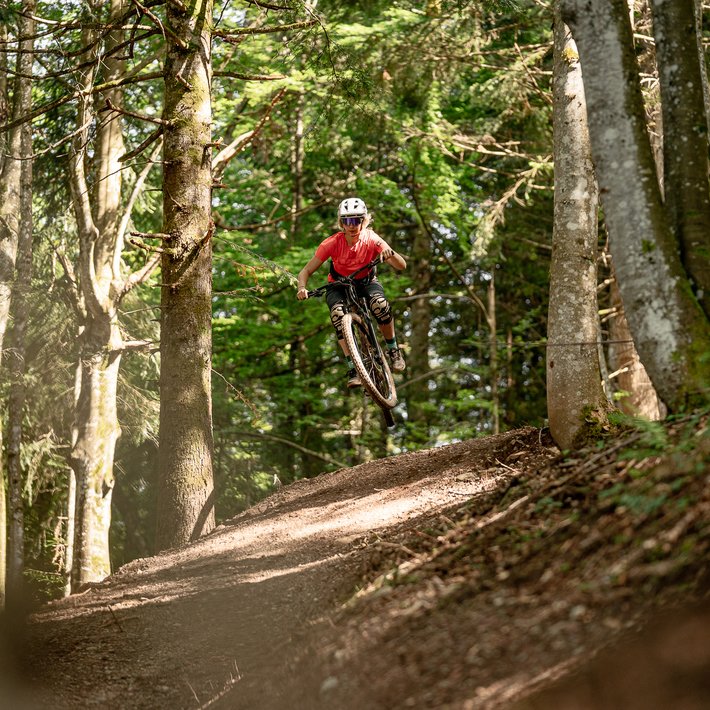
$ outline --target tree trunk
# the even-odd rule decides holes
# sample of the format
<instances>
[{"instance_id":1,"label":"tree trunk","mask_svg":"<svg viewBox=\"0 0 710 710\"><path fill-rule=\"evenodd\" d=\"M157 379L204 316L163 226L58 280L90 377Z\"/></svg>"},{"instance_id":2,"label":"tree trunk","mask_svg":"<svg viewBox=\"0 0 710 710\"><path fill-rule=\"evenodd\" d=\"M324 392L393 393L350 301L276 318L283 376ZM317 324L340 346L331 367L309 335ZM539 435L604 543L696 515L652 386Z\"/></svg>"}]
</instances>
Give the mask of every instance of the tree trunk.
<instances>
[{"instance_id":1,"label":"tree trunk","mask_svg":"<svg viewBox=\"0 0 710 710\"><path fill-rule=\"evenodd\" d=\"M74 545L76 525L76 499L77 495L76 476L73 469L69 468L68 474L66 520L65 536L64 563L62 570L63 578L63 596L68 596L71 594L73 562L74 558Z\"/></svg>"},{"instance_id":2,"label":"tree trunk","mask_svg":"<svg viewBox=\"0 0 710 710\"><path fill-rule=\"evenodd\" d=\"M7 363L11 382L8 409L8 433L7 452L10 523L8 531L7 607L21 606L24 600L24 537L23 472L21 460L21 450L26 387L25 380L25 341L28 318L28 296L32 275L32 244L33 236L32 193L33 166L32 157L32 128L30 122L24 124L21 144L23 158L20 199L22 219L20 229L16 267L16 280L11 307L13 355ZM29 107L31 85L29 78L23 78L23 99ZM31 7L25 6L25 12L34 13L34 2ZM33 27L28 29L31 36Z\"/></svg>"},{"instance_id":3,"label":"tree trunk","mask_svg":"<svg viewBox=\"0 0 710 710\"><path fill-rule=\"evenodd\" d=\"M598 193L591 158L582 75L575 44L557 11L554 26L553 106L554 163L555 169L553 231L548 322L547 375L547 408L551 435L561 449L571 449L592 412L603 419L608 403L603 390L597 350L599 338L597 288Z\"/></svg>"},{"instance_id":4,"label":"tree trunk","mask_svg":"<svg viewBox=\"0 0 710 710\"><path fill-rule=\"evenodd\" d=\"M706 119L706 123L710 128L710 85L708 77L707 63L705 51L703 44L703 0L694 0L696 36L696 40L698 51L698 59L702 81L703 94Z\"/></svg>"},{"instance_id":5,"label":"tree trunk","mask_svg":"<svg viewBox=\"0 0 710 710\"><path fill-rule=\"evenodd\" d=\"M671 411L682 409L690 401L706 402L708 396L707 383L710 379L710 364L702 356L710 350L708 321L693 294L680 260L677 241L665 214L646 128L627 7L624 0L561 0L562 18L571 28L579 49L583 70L592 152L610 236L611 250L627 317L641 358L658 392Z\"/></svg>"},{"instance_id":6,"label":"tree trunk","mask_svg":"<svg viewBox=\"0 0 710 710\"><path fill-rule=\"evenodd\" d=\"M415 286L415 296L422 296L411 301L411 332L407 357L407 366L409 371L406 397L408 421L411 425L411 429L408 433L414 440L422 444L428 442L430 433L429 420L426 406L429 399L429 392L427 375L430 371L429 350L429 336L431 325L431 301L429 297L432 277L431 270L431 241L426 231L420 228L415 233L411 259L414 270L412 282Z\"/></svg>"},{"instance_id":7,"label":"tree trunk","mask_svg":"<svg viewBox=\"0 0 710 710\"><path fill-rule=\"evenodd\" d=\"M27 180L31 181L31 168L23 158L32 153L30 125L20 124L10 130L6 145L7 151L0 176L0 354L1 358L17 276L23 279L23 273L15 274L18 246L21 236L24 244L32 239L31 204L31 191L27 185ZM22 601L24 520L22 506L22 480L19 462L19 441L17 429L11 425L8 441L9 453L7 484L9 502L5 497L6 488L4 467L0 459L0 497L2 501L0 508L0 536L2 540L0 547L0 561L2 568L0 575L0 600L2 604ZM31 104L31 76L35 0L24 0L18 30L21 37L25 38L20 44L22 51L17 57L12 103L12 119L17 120L29 112ZM20 367L22 353L18 352L8 368L15 374ZM16 412L18 391L12 382L10 410ZM24 340L22 322L18 331L16 322L16 343ZM23 311L24 291L19 302L13 305ZM23 290L28 284L28 280L20 280ZM2 449L2 433L0 429L0 452ZM23 212L27 219L19 220Z\"/></svg>"},{"instance_id":8,"label":"tree trunk","mask_svg":"<svg viewBox=\"0 0 710 710\"><path fill-rule=\"evenodd\" d=\"M697 44L694 0L652 0L653 24L662 101L664 158L664 198L670 222L674 226L681 245L682 260L704 312L710 319L710 192L708 188L708 127L705 110L702 75L697 52L690 49Z\"/></svg>"},{"instance_id":9,"label":"tree trunk","mask_svg":"<svg viewBox=\"0 0 710 710\"><path fill-rule=\"evenodd\" d=\"M0 176L0 357L7 328L15 274L15 265L19 238L21 209L20 202L22 162L21 158L22 144L22 124L10 128L6 146L7 153ZM13 124L29 112L29 82L22 82L23 74L29 74L32 63L32 54L20 53L17 59L17 74L15 78L13 94L12 119ZM22 37L31 36L34 25L33 20L22 16L19 30ZM28 46L29 40L22 44Z\"/></svg>"},{"instance_id":10,"label":"tree trunk","mask_svg":"<svg viewBox=\"0 0 710 710\"><path fill-rule=\"evenodd\" d=\"M295 121L291 160L293 183L293 189L291 213L291 238L294 239L298 231L300 218L299 217L302 206L303 185L304 131L303 111L304 103L304 98L303 93L299 92L296 97L296 110L294 119Z\"/></svg>"},{"instance_id":11,"label":"tree trunk","mask_svg":"<svg viewBox=\"0 0 710 710\"><path fill-rule=\"evenodd\" d=\"M0 52L0 126L8 123L10 119L8 89L8 52ZM6 142L6 135L3 131L0 135L0 174L2 171L4 164L6 152L5 148ZM7 26L4 22L0 22L0 42L3 46L7 46L8 37Z\"/></svg>"},{"instance_id":12,"label":"tree trunk","mask_svg":"<svg viewBox=\"0 0 710 710\"><path fill-rule=\"evenodd\" d=\"M616 394L621 396L617 403L620 409L628 414L655 420L665 416L665 408L660 401L636 350L623 306L612 263L612 282L610 286L610 297L613 314L609 322L609 338L611 342L607 351L607 360L614 377ZM663 166L662 111L658 84L645 87L643 92L647 126L660 187L663 193ZM653 32L650 8L640 0L629 0L630 14L634 35L650 36ZM647 43L638 43L636 52L641 73L658 76L655 49ZM610 394L613 388L607 387Z\"/></svg>"},{"instance_id":13,"label":"tree trunk","mask_svg":"<svg viewBox=\"0 0 710 710\"><path fill-rule=\"evenodd\" d=\"M80 336L81 348L75 416L75 437L70 458L76 481L76 514L72 584L73 590L88 582L99 581L111 573L109 541L111 517L111 501L114 484L113 464L116 442L121 433L117 415L117 386L122 347L117 311L120 286L121 233L118 222L118 213L121 202L121 165L118 159L124 150L119 117L108 112L97 125L94 156L95 186L90 191L86 174L86 149L89 138L87 125L95 120L90 98L81 98L76 125L83 128L76 135L70 162L72 197L80 241L80 285L85 314ZM103 66L104 78L109 81L121 77L123 61L112 57L111 52L121 42L122 32L118 29L107 36ZM113 89L104 96L119 107L122 103L121 89ZM121 16L123 4L122 0L111 0L110 18ZM87 88L93 83L94 69L87 68L83 82ZM91 46L95 38L88 29L82 34L86 46Z\"/></svg>"},{"instance_id":14,"label":"tree trunk","mask_svg":"<svg viewBox=\"0 0 710 710\"><path fill-rule=\"evenodd\" d=\"M110 574L109 534L111 518L111 501L114 483L113 462L116 442L120 433L116 411L116 393L120 355L106 351L104 347L105 333L108 329L108 318L101 324L92 319L87 323L82 350L80 394L76 412L78 439L72 451L72 466L76 476L77 498L73 590L88 582L99 581ZM91 337L97 330L101 336L92 342Z\"/></svg>"},{"instance_id":15,"label":"tree trunk","mask_svg":"<svg viewBox=\"0 0 710 710\"><path fill-rule=\"evenodd\" d=\"M665 408L659 400L655 390L636 352L624 313L621 299L616 283L611 284L611 305L615 313L609 324L609 359L615 371L616 388L622 396L618 399L618 406L624 412L630 415L655 420L662 419L665 414Z\"/></svg>"},{"instance_id":16,"label":"tree trunk","mask_svg":"<svg viewBox=\"0 0 710 710\"><path fill-rule=\"evenodd\" d=\"M208 0L183 9L172 2L167 5L167 22L181 42L169 36L165 69L165 110L163 197L164 232L168 234L162 259L160 412L160 454L156 542L158 550L174 547L196 539L214 527L214 501L212 464L213 446L211 400L211 237L214 226L211 217L211 41L212 3Z\"/></svg>"},{"instance_id":17,"label":"tree trunk","mask_svg":"<svg viewBox=\"0 0 710 710\"><path fill-rule=\"evenodd\" d=\"M495 279L495 266L491 271L491 277L488 285L487 294L487 308L489 331L489 349L490 371L491 397L492 408L491 412L492 416L492 433L497 435L500 431L500 402L498 380L499 376L497 330L496 302Z\"/></svg>"}]
</instances>

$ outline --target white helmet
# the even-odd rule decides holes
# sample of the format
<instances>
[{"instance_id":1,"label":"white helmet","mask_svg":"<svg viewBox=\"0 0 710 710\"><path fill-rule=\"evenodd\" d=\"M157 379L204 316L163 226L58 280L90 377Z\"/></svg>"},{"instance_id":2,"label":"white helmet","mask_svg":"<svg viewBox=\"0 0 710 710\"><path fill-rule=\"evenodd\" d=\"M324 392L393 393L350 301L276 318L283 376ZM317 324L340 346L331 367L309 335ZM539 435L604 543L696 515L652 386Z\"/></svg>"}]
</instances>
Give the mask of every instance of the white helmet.
<instances>
[{"instance_id":1,"label":"white helmet","mask_svg":"<svg viewBox=\"0 0 710 710\"><path fill-rule=\"evenodd\" d=\"M359 217L366 218L368 215L367 207L363 200L357 197L351 197L343 200L340 204L338 210L338 219L340 220L345 217Z\"/></svg>"}]
</instances>

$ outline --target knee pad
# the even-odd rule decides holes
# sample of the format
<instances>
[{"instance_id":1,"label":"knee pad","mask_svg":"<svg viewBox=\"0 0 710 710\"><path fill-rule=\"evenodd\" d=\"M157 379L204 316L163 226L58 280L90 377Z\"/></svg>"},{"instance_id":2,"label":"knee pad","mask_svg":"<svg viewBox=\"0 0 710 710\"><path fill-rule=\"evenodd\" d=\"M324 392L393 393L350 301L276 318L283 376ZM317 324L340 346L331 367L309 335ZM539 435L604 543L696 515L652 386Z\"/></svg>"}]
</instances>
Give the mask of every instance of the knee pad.
<instances>
[{"instance_id":1,"label":"knee pad","mask_svg":"<svg viewBox=\"0 0 710 710\"><path fill-rule=\"evenodd\" d=\"M342 323L342 319L345 313L345 308L344 303L340 302L334 304L330 311L330 315L331 321L335 329L338 340L342 340L344 337Z\"/></svg>"},{"instance_id":2,"label":"knee pad","mask_svg":"<svg viewBox=\"0 0 710 710\"><path fill-rule=\"evenodd\" d=\"M372 297L369 303L369 306L377 322L382 325L386 325L392 321L392 313L390 305L386 298L379 294Z\"/></svg>"}]
</instances>

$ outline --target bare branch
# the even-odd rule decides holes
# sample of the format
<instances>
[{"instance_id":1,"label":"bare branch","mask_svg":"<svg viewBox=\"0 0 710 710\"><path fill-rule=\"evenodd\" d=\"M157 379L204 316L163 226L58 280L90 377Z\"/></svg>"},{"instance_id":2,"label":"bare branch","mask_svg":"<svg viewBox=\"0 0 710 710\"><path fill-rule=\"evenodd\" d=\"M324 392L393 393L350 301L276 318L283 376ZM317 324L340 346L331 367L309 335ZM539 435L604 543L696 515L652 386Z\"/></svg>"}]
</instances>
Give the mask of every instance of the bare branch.
<instances>
[{"instance_id":1,"label":"bare branch","mask_svg":"<svg viewBox=\"0 0 710 710\"><path fill-rule=\"evenodd\" d=\"M123 289L120 295L119 300L121 299L135 287L142 284L146 281L159 265L162 257L161 252L156 252L148 260L142 268L134 272L125 280Z\"/></svg>"},{"instance_id":2,"label":"bare branch","mask_svg":"<svg viewBox=\"0 0 710 710\"><path fill-rule=\"evenodd\" d=\"M167 26L154 14L144 5L137 0L131 0L141 13L145 15L154 22L164 36L169 35L176 45L183 49L187 49L188 46L184 40L174 32L171 28Z\"/></svg>"},{"instance_id":3,"label":"bare branch","mask_svg":"<svg viewBox=\"0 0 710 710\"><path fill-rule=\"evenodd\" d=\"M130 351L143 351L156 352L159 350L158 343L152 340L136 340L132 341L123 341L120 346L112 348L110 352L114 353Z\"/></svg>"},{"instance_id":4,"label":"bare branch","mask_svg":"<svg viewBox=\"0 0 710 710\"><path fill-rule=\"evenodd\" d=\"M126 241L136 247L152 253L159 254L171 252L175 250L168 249L164 249L160 247L155 247L141 242L136 239L131 239L129 236Z\"/></svg>"},{"instance_id":5,"label":"bare branch","mask_svg":"<svg viewBox=\"0 0 710 710\"><path fill-rule=\"evenodd\" d=\"M284 32L311 27L319 23L318 19L313 19L294 23L268 27L254 27L232 28L228 31L218 30L214 31L213 36L219 37L225 41L237 43L241 42L244 35L267 34L271 33Z\"/></svg>"},{"instance_id":6,"label":"bare branch","mask_svg":"<svg viewBox=\"0 0 710 710\"><path fill-rule=\"evenodd\" d=\"M232 143L221 151L214 157L212 162L213 174L213 179L218 182L228 163L252 141L260 132L268 120L274 108L287 92L286 88L283 88L277 92L254 129L237 137Z\"/></svg>"},{"instance_id":7,"label":"bare branch","mask_svg":"<svg viewBox=\"0 0 710 710\"><path fill-rule=\"evenodd\" d=\"M223 77L237 79L247 81L272 81L285 79L286 75L281 74L271 75L251 75L230 71L215 71L214 76L219 77Z\"/></svg>"},{"instance_id":8,"label":"bare branch","mask_svg":"<svg viewBox=\"0 0 710 710\"><path fill-rule=\"evenodd\" d=\"M104 107L99 112L110 111L130 117L159 125L164 127L169 126L169 122L161 118L157 118L125 110L114 105L110 99L106 98Z\"/></svg>"},{"instance_id":9,"label":"bare branch","mask_svg":"<svg viewBox=\"0 0 710 710\"><path fill-rule=\"evenodd\" d=\"M233 433L239 436L249 437L271 441L291 447L306 454L325 461L330 464L335 465L341 468L346 468L347 464L341 462L319 452L307 448L287 439L260 432L237 431Z\"/></svg>"},{"instance_id":10,"label":"bare branch","mask_svg":"<svg viewBox=\"0 0 710 710\"><path fill-rule=\"evenodd\" d=\"M138 156L156 140L162 136L164 129L161 125L134 149L126 153L118 159L121 162L126 162Z\"/></svg>"},{"instance_id":11,"label":"bare branch","mask_svg":"<svg viewBox=\"0 0 710 710\"><path fill-rule=\"evenodd\" d=\"M164 233L146 233L135 231L131 231L129 235L143 239L159 239L165 241L172 239L172 235Z\"/></svg>"},{"instance_id":12,"label":"bare branch","mask_svg":"<svg viewBox=\"0 0 710 710\"><path fill-rule=\"evenodd\" d=\"M67 257L65 253L52 244L52 247L67 277L67 279L71 287L70 291L72 307L81 320L86 316L84 304L76 275L72 264Z\"/></svg>"},{"instance_id":13,"label":"bare branch","mask_svg":"<svg viewBox=\"0 0 710 710\"><path fill-rule=\"evenodd\" d=\"M162 78L162 73L157 72L135 77L125 78L119 80L107 82L82 90L76 91L44 104L29 112L23 117L9 123L0 126L0 132L5 132L18 125L20 125L69 102L78 98L91 95L124 85L136 83L142 81L152 80L158 78Z\"/></svg>"},{"instance_id":14,"label":"bare branch","mask_svg":"<svg viewBox=\"0 0 710 710\"><path fill-rule=\"evenodd\" d=\"M161 149L161 143L154 148L153 152L141 171L134 185L126 205L118 228L116 232L116 240L114 248L114 258L112 268L114 275L120 279L123 241L128 227L133 207L142 190L149 173L155 163ZM119 300L134 286L124 284Z\"/></svg>"},{"instance_id":15,"label":"bare branch","mask_svg":"<svg viewBox=\"0 0 710 710\"><path fill-rule=\"evenodd\" d=\"M270 3L262 2L259 0L244 0L250 4L255 5L260 8L275 10L293 10L297 9L292 6L275 5Z\"/></svg>"}]
</instances>

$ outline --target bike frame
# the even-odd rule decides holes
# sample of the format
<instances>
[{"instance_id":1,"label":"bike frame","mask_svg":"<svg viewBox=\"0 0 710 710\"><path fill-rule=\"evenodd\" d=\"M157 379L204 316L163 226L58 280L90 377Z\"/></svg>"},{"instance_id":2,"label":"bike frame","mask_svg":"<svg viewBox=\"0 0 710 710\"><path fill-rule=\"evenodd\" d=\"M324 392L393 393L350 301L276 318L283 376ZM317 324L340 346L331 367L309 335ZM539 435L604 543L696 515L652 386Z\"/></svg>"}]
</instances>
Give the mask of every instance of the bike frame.
<instances>
[{"instance_id":1,"label":"bike frame","mask_svg":"<svg viewBox=\"0 0 710 710\"><path fill-rule=\"evenodd\" d=\"M358 296L356 288L357 282L356 275L364 271L368 271L381 263L379 257L359 269L348 276L343 276L334 282L330 283L308 292L308 297L320 297L329 289L335 287L345 287L346 297L346 309L350 312L355 312L362 317L367 324L371 336L374 341L377 341L376 332L372 320L369 308L363 297Z\"/></svg>"}]
</instances>

